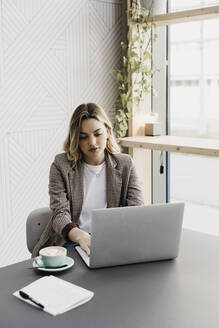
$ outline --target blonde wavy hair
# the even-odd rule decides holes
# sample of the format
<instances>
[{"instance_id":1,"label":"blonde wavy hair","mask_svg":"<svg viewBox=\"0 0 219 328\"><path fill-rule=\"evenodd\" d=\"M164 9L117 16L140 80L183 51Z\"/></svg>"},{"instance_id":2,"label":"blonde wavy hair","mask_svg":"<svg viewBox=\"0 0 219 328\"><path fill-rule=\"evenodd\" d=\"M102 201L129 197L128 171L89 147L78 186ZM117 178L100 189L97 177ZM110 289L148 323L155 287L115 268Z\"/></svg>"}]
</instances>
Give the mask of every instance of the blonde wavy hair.
<instances>
[{"instance_id":1,"label":"blonde wavy hair","mask_svg":"<svg viewBox=\"0 0 219 328\"><path fill-rule=\"evenodd\" d=\"M95 119L104 124L107 129L109 133L109 136L107 140L106 148L108 152L113 154L120 152L120 148L117 143L113 133L113 129L111 123L103 109L98 106L97 104L93 103L89 103L85 104L80 104L74 111L71 118L67 137L64 143L64 147L63 148L67 155L68 160L76 162L82 159L82 153L79 146L79 142L81 125L82 121L88 119Z\"/></svg>"}]
</instances>

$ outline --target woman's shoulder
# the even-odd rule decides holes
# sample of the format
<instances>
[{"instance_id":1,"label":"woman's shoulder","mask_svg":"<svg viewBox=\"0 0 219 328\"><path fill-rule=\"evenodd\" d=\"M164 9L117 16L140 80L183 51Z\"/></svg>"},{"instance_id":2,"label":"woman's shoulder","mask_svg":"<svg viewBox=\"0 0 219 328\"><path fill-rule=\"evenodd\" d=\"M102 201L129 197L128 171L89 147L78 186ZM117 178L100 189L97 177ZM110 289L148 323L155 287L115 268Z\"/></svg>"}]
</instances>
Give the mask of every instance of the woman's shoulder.
<instances>
[{"instance_id":1,"label":"woman's shoulder","mask_svg":"<svg viewBox=\"0 0 219 328\"><path fill-rule=\"evenodd\" d=\"M55 161L58 162L63 162L68 161L67 154L64 152L56 155L55 156Z\"/></svg>"},{"instance_id":2,"label":"woman's shoulder","mask_svg":"<svg viewBox=\"0 0 219 328\"><path fill-rule=\"evenodd\" d=\"M121 153L117 153L115 154L111 154L111 155L118 165L121 166L132 165L132 159L130 155L128 154Z\"/></svg>"},{"instance_id":3,"label":"woman's shoulder","mask_svg":"<svg viewBox=\"0 0 219 328\"><path fill-rule=\"evenodd\" d=\"M66 153L61 153L56 155L53 163L57 166L61 168L65 168L68 169L72 167L72 162L68 160L67 155Z\"/></svg>"},{"instance_id":4,"label":"woman's shoulder","mask_svg":"<svg viewBox=\"0 0 219 328\"><path fill-rule=\"evenodd\" d=\"M116 153L112 155L114 156L114 157L119 160L124 161L125 160L130 161L131 160L131 156L129 154L121 153Z\"/></svg>"}]
</instances>

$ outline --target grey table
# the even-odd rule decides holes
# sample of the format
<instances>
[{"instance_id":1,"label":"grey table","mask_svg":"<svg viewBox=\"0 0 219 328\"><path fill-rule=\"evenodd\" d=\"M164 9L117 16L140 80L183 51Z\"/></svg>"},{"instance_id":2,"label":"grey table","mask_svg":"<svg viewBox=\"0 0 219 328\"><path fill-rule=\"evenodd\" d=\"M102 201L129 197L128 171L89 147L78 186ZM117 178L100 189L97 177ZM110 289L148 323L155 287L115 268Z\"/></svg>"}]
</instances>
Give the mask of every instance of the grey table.
<instances>
[{"instance_id":1,"label":"grey table","mask_svg":"<svg viewBox=\"0 0 219 328\"><path fill-rule=\"evenodd\" d=\"M76 260L73 268L58 274L58 277L96 292L94 298L89 302L77 308L56 317L51 316L46 313L19 300L12 295L14 291L30 283L46 273L30 269L30 260L5 267L0 269L0 328L24 328L55 327L98 328L205 328L219 328L219 238L200 233L184 230L182 237L179 257L175 260L140 264L91 270L87 268L72 248L68 253Z\"/></svg>"}]
</instances>

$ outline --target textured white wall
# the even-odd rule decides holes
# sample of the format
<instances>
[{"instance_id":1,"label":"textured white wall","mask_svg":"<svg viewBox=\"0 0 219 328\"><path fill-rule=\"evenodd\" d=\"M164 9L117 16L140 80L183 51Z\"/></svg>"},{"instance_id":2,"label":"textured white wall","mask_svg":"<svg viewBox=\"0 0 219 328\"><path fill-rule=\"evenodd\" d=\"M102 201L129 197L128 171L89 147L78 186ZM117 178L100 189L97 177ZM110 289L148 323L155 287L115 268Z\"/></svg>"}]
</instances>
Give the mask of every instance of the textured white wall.
<instances>
[{"instance_id":1,"label":"textured white wall","mask_svg":"<svg viewBox=\"0 0 219 328\"><path fill-rule=\"evenodd\" d=\"M5 265L22 260L30 256L26 249L25 230L26 219L29 212L38 207L48 206L48 174L50 165L56 153L61 152L72 110L82 102L93 101L104 107L112 120L114 115L113 108L117 93L112 71L118 64L120 59L120 44L122 36L122 15L124 16L122 1L117 0L99 1L77 0L0 0L0 135L0 267Z\"/></svg>"}]
</instances>

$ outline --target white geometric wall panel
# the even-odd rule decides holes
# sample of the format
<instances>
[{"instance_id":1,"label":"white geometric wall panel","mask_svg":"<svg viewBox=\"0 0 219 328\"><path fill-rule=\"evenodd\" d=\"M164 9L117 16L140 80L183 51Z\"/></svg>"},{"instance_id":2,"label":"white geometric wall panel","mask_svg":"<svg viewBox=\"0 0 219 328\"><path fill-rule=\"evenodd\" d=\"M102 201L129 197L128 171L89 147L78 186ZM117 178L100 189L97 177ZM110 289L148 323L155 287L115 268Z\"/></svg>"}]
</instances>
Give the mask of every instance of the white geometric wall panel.
<instances>
[{"instance_id":1,"label":"white geometric wall panel","mask_svg":"<svg viewBox=\"0 0 219 328\"><path fill-rule=\"evenodd\" d=\"M33 209L49 205L48 190L48 180L49 168L56 154L62 151L63 142L66 136L69 120L73 110L76 106L83 102L93 101L103 106L113 121L114 115L114 107L117 95L117 88L115 83L113 70L119 63L121 59L120 43L123 35L123 24L125 16L124 2L116 0L93 1L85 0L0 0L0 177L0 266L2 266L22 260L31 256L26 249L25 230L26 218Z\"/></svg>"}]
</instances>

